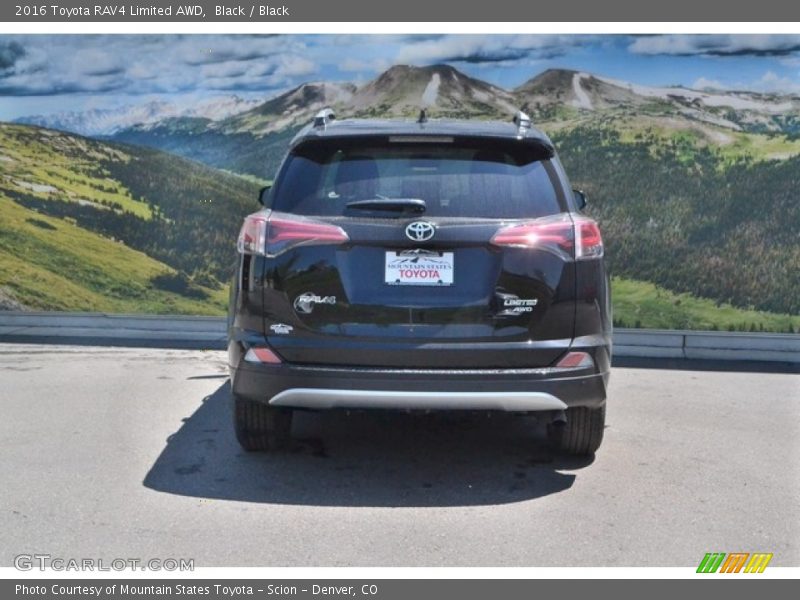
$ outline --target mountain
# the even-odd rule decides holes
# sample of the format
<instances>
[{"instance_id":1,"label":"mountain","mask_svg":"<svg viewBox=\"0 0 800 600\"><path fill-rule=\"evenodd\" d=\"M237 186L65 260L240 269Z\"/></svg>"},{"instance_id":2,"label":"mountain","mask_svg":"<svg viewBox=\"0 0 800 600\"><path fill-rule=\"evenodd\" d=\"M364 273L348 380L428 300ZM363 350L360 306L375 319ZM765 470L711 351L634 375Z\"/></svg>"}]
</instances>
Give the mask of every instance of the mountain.
<instances>
[{"instance_id":1,"label":"mountain","mask_svg":"<svg viewBox=\"0 0 800 600\"><path fill-rule=\"evenodd\" d=\"M255 176L263 180L270 179L275 167L281 159L286 145L300 127L310 120L315 113L326 106L337 105L350 100L356 89L352 84L318 83L307 83L227 118L215 121L205 118L183 116L164 119L155 123L139 124L114 133L112 139L128 143L153 147L219 168Z\"/></svg>"},{"instance_id":2,"label":"mountain","mask_svg":"<svg viewBox=\"0 0 800 600\"><path fill-rule=\"evenodd\" d=\"M517 87L513 92L520 105L534 116L547 119L573 115L580 111L596 112L606 110L641 107L648 103L648 99L624 87L613 84L587 73L558 69L549 69Z\"/></svg>"},{"instance_id":3,"label":"mountain","mask_svg":"<svg viewBox=\"0 0 800 600\"><path fill-rule=\"evenodd\" d=\"M163 149L226 170L251 174L263 179L270 179L289 139L323 107L332 107L339 117L416 117L423 107L431 117L509 119L520 107L529 112L540 127L549 133L600 121L634 136L641 130L659 131L665 139L677 133L693 138L696 145L716 146L735 156L750 153L761 158L787 157L800 150L800 97L727 91L695 90L679 87L648 87L583 72L561 69L547 70L512 90L506 90L466 75L448 65L418 67L397 64L364 85L323 82L307 83L222 120L188 115L167 118L118 130L112 139Z\"/></svg>"},{"instance_id":4,"label":"mountain","mask_svg":"<svg viewBox=\"0 0 800 600\"><path fill-rule=\"evenodd\" d=\"M207 99L185 106L158 100L136 105L128 105L112 109L92 109L84 111L68 111L47 115L35 115L18 118L14 122L28 124L90 136L107 136L131 127L152 125L168 119L182 117L203 119L209 123L221 120L250 109L259 101L246 100L234 95Z\"/></svg>"},{"instance_id":5,"label":"mountain","mask_svg":"<svg viewBox=\"0 0 800 600\"><path fill-rule=\"evenodd\" d=\"M235 255L234 241L244 215L256 209L257 186L242 178L155 150L99 141L67 133L30 126L0 123L0 306L11 308L205 314L221 314L228 298L221 281L228 281Z\"/></svg>"},{"instance_id":6,"label":"mountain","mask_svg":"<svg viewBox=\"0 0 800 600\"><path fill-rule=\"evenodd\" d=\"M231 117L217 124L211 128L228 134L249 133L260 136L306 124L317 111L329 106L341 106L349 103L356 91L356 85L318 82L316 83L307 83Z\"/></svg>"},{"instance_id":7,"label":"mountain","mask_svg":"<svg viewBox=\"0 0 800 600\"><path fill-rule=\"evenodd\" d=\"M709 122L733 129L749 131L798 132L797 118L800 114L800 97L791 95L769 94L745 91L695 90L682 87L656 87L639 85L601 77L599 81L619 89L624 89L637 96L658 102L668 102L690 117L696 117L703 120L703 115L713 115Z\"/></svg>"},{"instance_id":8,"label":"mountain","mask_svg":"<svg viewBox=\"0 0 800 600\"><path fill-rule=\"evenodd\" d=\"M164 119L156 123L138 125L116 132L111 139L153 147L224 169L256 176L261 179L270 179L283 155L287 142L324 107L333 107L339 118L356 117L416 117L421 107L425 107L431 117L473 118L493 118L504 119L515 112L515 98L511 93L492 85L470 77L449 66L413 67L400 65L391 68L364 86L323 82L307 83L231 117L217 121L185 117Z\"/></svg>"},{"instance_id":9,"label":"mountain","mask_svg":"<svg viewBox=\"0 0 800 600\"><path fill-rule=\"evenodd\" d=\"M211 128L228 133L250 133L260 136L303 125L309 122L315 113L326 107L335 108L338 118L355 117L416 117L422 107L432 116L502 118L515 111L515 99L510 93L490 84L470 77L447 65L420 67L399 65L392 67L375 79L361 87L350 84L317 82L304 84L261 105L216 124Z\"/></svg>"},{"instance_id":10,"label":"mountain","mask_svg":"<svg viewBox=\"0 0 800 600\"><path fill-rule=\"evenodd\" d=\"M375 117L416 117L421 108L425 108L431 117L472 118L506 118L517 110L516 100L511 93L483 81L469 77L449 65L436 65L425 67L399 65L392 67L375 79L357 90L351 102L342 107L342 116Z\"/></svg>"},{"instance_id":11,"label":"mountain","mask_svg":"<svg viewBox=\"0 0 800 600\"><path fill-rule=\"evenodd\" d=\"M470 77L447 65L416 67L400 65L391 68L363 86L325 82L307 83L231 117L217 121L194 118L167 118L155 123L138 125L117 131L111 138L123 142L153 147L224 169L256 176L261 179L271 179L288 142L299 129L310 121L315 113L326 106L334 108L339 118L356 117L416 117L423 106L431 117L474 118L507 118L515 112L516 100L513 94L498 87Z\"/></svg>"},{"instance_id":12,"label":"mountain","mask_svg":"<svg viewBox=\"0 0 800 600\"><path fill-rule=\"evenodd\" d=\"M676 116L730 130L754 133L775 133L800 134L800 97L742 91L696 90L683 87L655 87L636 84L578 71L552 69L543 72L515 89L514 94L520 104L531 112L532 116L545 120L562 120L589 114L595 115L619 113L667 117Z\"/></svg>"}]
</instances>

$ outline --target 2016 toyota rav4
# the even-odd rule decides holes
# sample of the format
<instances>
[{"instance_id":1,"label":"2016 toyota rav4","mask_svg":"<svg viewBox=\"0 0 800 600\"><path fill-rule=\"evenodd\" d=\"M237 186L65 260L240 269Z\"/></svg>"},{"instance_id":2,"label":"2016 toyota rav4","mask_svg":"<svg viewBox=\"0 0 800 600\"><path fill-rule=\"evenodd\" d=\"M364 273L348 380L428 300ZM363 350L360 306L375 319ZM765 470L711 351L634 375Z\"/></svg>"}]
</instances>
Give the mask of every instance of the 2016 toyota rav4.
<instances>
[{"instance_id":1,"label":"2016 toyota rav4","mask_svg":"<svg viewBox=\"0 0 800 600\"><path fill-rule=\"evenodd\" d=\"M326 109L294 138L272 188L262 191L263 209L245 218L238 241L239 263L232 289L229 317L229 356L236 436L246 450L266 450L280 445L289 435L294 409L376 409L509 411L543 417L554 445L571 454L593 454L602 442L611 351L609 283L603 260L603 244L597 223L581 214L583 195L572 190L550 140L522 113L507 123L420 119L412 120L338 120Z\"/></svg>"}]
</instances>

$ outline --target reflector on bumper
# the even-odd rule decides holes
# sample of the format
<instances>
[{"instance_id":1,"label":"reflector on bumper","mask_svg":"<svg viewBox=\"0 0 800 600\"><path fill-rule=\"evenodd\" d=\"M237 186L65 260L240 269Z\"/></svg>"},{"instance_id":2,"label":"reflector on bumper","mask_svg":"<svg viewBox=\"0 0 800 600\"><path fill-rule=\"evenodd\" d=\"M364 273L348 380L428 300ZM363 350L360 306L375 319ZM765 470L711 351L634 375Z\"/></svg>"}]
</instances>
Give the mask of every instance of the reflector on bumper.
<instances>
[{"instance_id":1,"label":"reflector on bumper","mask_svg":"<svg viewBox=\"0 0 800 600\"><path fill-rule=\"evenodd\" d=\"M279 356L269 349L262 347L252 347L246 352L244 359L247 362L273 364L279 364L282 362Z\"/></svg>"},{"instance_id":2,"label":"reflector on bumper","mask_svg":"<svg viewBox=\"0 0 800 600\"><path fill-rule=\"evenodd\" d=\"M587 352L569 352L557 363L556 368L562 368L567 369L591 367L594 363L592 358Z\"/></svg>"}]
</instances>

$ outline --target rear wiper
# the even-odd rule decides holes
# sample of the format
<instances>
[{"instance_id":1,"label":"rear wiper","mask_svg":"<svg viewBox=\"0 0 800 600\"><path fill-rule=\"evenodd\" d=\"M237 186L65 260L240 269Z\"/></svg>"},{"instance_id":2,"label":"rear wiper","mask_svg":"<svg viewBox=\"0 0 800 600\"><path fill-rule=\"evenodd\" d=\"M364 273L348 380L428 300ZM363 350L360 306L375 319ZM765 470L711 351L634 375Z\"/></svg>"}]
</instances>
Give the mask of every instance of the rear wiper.
<instances>
[{"instance_id":1,"label":"rear wiper","mask_svg":"<svg viewBox=\"0 0 800 600\"><path fill-rule=\"evenodd\" d=\"M366 210L386 211L407 212L420 214L426 212L426 204L424 200L411 198L375 198L348 202L345 206L349 209Z\"/></svg>"}]
</instances>

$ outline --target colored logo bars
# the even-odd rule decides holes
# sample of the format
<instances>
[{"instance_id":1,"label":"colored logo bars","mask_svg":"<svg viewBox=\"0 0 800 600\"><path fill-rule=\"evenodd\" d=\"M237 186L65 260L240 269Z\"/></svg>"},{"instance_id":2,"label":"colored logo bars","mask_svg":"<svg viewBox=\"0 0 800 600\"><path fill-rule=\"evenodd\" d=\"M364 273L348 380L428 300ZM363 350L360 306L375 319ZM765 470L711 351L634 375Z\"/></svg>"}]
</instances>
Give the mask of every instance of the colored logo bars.
<instances>
[{"instance_id":1,"label":"colored logo bars","mask_svg":"<svg viewBox=\"0 0 800 600\"><path fill-rule=\"evenodd\" d=\"M748 573L763 573L773 556L773 553L728 553L706 553L704 557L701 561L697 569L696 573L737 573L741 572Z\"/></svg>"}]
</instances>

